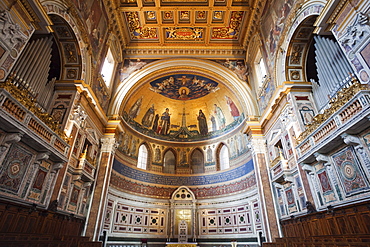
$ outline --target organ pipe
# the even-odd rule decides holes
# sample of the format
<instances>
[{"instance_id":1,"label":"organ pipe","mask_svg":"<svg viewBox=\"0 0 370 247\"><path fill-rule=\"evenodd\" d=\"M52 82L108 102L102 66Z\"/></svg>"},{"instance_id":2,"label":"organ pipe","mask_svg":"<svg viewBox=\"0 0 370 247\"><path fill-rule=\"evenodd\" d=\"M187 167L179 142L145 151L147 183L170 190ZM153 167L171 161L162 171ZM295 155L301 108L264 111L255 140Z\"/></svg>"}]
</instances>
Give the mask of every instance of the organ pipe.
<instances>
[{"instance_id":1,"label":"organ pipe","mask_svg":"<svg viewBox=\"0 0 370 247\"><path fill-rule=\"evenodd\" d=\"M331 98L335 96L336 94L341 88L346 87L350 78L348 75L354 72L349 64L347 59L337 42L324 37L318 36L314 36L315 44L314 43L315 50L315 56L317 69L318 83L314 82L312 83L313 87L312 88L315 100L319 107L321 109L325 108ZM330 98L324 97L325 93Z\"/></svg>"},{"instance_id":2,"label":"organ pipe","mask_svg":"<svg viewBox=\"0 0 370 247\"><path fill-rule=\"evenodd\" d=\"M32 97L35 98L40 106L45 107L49 100L51 95L54 90L55 77L52 81L48 82L50 67L52 56L52 44L53 46L52 36L41 38L31 41L26 47L23 51L20 57L15 65L11 74L13 78L13 84L18 87L21 87L27 89Z\"/></svg>"}]
</instances>

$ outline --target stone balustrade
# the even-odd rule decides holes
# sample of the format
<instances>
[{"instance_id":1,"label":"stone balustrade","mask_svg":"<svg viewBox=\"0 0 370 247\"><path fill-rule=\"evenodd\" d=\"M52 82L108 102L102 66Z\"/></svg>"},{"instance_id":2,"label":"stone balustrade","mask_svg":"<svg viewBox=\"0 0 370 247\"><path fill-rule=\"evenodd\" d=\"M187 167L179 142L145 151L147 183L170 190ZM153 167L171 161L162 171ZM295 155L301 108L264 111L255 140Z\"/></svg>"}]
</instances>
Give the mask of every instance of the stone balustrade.
<instances>
[{"instance_id":1,"label":"stone balustrade","mask_svg":"<svg viewBox=\"0 0 370 247\"><path fill-rule=\"evenodd\" d=\"M44 149L51 151L58 157L57 160L62 160L66 161L69 148L69 146L65 140L60 136L60 134L53 130L30 109L25 106L8 91L4 88L0 88L0 114L2 114L3 118L1 125L6 127L5 131L11 130L13 132L22 132L27 136L27 140L31 140L29 144L36 145L34 148L38 145Z\"/></svg>"},{"instance_id":2,"label":"stone balustrade","mask_svg":"<svg viewBox=\"0 0 370 247\"><path fill-rule=\"evenodd\" d=\"M333 143L337 143L337 146L343 143L340 137L340 135L347 132L358 133L366 128L370 126L370 123L367 117L370 116L370 90L360 90L350 99L342 103L342 105L334 107L335 109L331 110L330 107L328 110L330 114L327 114L329 117L317 123L315 128L311 130L300 139L300 143L297 145L298 157L299 155L298 163L310 163L314 161L314 153L324 150L326 154L331 149L336 148Z\"/></svg>"}]
</instances>

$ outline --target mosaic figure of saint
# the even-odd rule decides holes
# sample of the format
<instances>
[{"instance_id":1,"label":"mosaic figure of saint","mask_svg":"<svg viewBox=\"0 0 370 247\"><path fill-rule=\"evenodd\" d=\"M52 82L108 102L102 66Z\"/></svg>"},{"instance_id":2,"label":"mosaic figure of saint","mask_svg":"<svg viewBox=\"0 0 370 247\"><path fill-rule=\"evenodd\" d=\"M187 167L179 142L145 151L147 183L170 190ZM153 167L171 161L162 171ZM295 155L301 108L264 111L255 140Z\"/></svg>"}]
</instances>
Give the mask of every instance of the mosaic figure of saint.
<instances>
[{"instance_id":1,"label":"mosaic figure of saint","mask_svg":"<svg viewBox=\"0 0 370 247\"><path fill-rule=\"evenodd\" d=\"M140 97L140 98L136 100L136 101L131 107L129 111L129 117L132 119L136 118L138 115L141 107L143 96Z\"/></svg>"},{"instance_id":2,"label":"mosaic figure of saint","mask_svg":"<svg viewBox=\"0 0 370 247\"><path fill-rule=\"evenodd\" d=\"M170 116L171 114L169 112L169 108L166 108L164 113L162 113L161 119L161 123L160 128L161 126L160 133L160 134L164 135L168 135L170 126Z\"/></svg>"},{"instance_id":3,"label":"mosaic figure of saint","mask_svg":"<svg viewBox=\"0 0 370 247\"><path fill-rule=\"evenodd\" d=\"M149 128L152 126L154 118L155 113L154 104L152 104L152 105L147 111L142 119L142 125Z\"/></svg>"},{"instance_id":4,"label":"mosaic figure of saint","mask_svg":"<svg viewBox=\"0 0 370 247\"><path fill-rule=\"evenodd\" d=\"M213 114L212 116L211 114L210 118L212 125L212 131L216 131L217 129L217 125L216 120Z\"/></svg>"},{"instance_id":5,"label":"mosaic figure of saint","mask_svg":"<svg viewBox=\"0 0 370 247\"><path fill-rule=\"evenodd\" d=\"M208 133L208 127L206 118L203 112L201 111L203 110L199 110L199 115L197 116L199 131L201 135L207 135Z\"/></svg>"},{"instance_id":6,"label":"mosaic figure of saint","mask_svg":"<svg viewBox=\"0 0 370 247\"><path fill-rule=\"evenodd\" d=\"M231 114L235 121L239 116L240 116L240 115L239 111L237 107L230 97L226 96L225 97L225 98L229 108Z\"/></svg>"},{"instance_id":7,"label":"mosaic figure of saint","mask_svg":"<svg viewBox=\"0 0 370 247\"><path fill-rule=\"evenodd\" d=\"M215 114L219 129L223 129L226 125L226 120L224 114L222 110L219 106L216 105L218 104L214 104L214 114Z\"/></svg>"},{"instance_id":8,"label":"mosaic figure of saint","mask_svg":"<svg viewBox=\"0 0 370 247\"><path fill-rule=\"evenodd\" d=\"M154 132L159 133L157 132L158 128L159 114L156 114L154 120L153 124L152 129Z\"/></svg>"}]
</instances>

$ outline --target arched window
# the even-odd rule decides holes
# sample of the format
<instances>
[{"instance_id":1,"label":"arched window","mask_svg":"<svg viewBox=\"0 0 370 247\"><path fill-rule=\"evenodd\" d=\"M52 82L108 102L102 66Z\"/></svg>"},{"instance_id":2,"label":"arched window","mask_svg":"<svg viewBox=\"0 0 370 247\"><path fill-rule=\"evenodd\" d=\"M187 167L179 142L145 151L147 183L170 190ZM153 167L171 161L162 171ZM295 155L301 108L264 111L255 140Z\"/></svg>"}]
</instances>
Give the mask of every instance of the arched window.
<instances>
[{"instance_id":1,"label":"arched window","mask_svg":"<svg viewBox=\"0 0 370 247\"><path fill-rule=\"evenodd\" d=\"M105 83L108 88L111 84L112 79L115 66L116 63L111 50L109 47L107 54L105 58L101 72L102 75Z\"/></svg>"},{"instance_id":2,"label":"arched window","mask_svg":"<svg viewBox=\"0 0 370 247\"><path fill-rule=\"evenodd\" d=\"M255 69L258 82L258 86L261 87L265 81L267 75L267 71L264 59L260 50L259 50L256 56L255 61Z\"/></svg>"},{"instance_id":3,"label":"arched window","mask_svg":"<svg viewBox=\"0 0 370 247\"><path fill-rule=\"evenodd\" d=\"M142 144L139 148L138 156L138 160L137 167L143 169L147 169L148 157L148 150L145 144Z\"/></svg>"},{"instance_id":4,"label":"arched window","mask_svg":"<svg viewBox=\"0 0 370 247\"><path fill-rule=\"evenodd\" d=\"M163 167L163 172L165 173L169 173L173 174L175 173L175 169L176 161L175 155L172 150L168 150L165 154L164 156Z\"/></svg>"},{"instance_id":5,"label":"arched window","mask_svg":"<svg viewBox=\"0 0 370 247\"><path fill-rule=\"evenodd\" d=\"M229 153L228 149L226 145L223 145L220 150L219 155L220 170L228 169L230 167L229 158Z\"/></svg>"},{"instance_id":6,"label":"arched window","mask_svg":"<svg viewBox=\"0 0 370 247\"><path fill-rule=\"evenodd\" d=\"M204 159L203 154L200 150L196 149L192 154L191 156L191 160L192 170L194 174L199 173L204 173Z\"/></svg>"}]
</instances>

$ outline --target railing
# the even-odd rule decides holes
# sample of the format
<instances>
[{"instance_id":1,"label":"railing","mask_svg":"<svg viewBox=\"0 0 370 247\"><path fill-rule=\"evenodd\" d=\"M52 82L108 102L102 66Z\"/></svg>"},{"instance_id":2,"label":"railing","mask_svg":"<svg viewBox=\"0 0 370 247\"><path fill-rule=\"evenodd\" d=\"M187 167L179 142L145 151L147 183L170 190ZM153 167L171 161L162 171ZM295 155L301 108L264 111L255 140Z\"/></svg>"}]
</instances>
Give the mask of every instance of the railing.
<instances>
[{"instance_id":1,"label":"railing","mask_svg":"<svg viewBox=\"0 0 370 247\"><path fill-rule=\"evenodd\" d=\"M338 136L351 126L344 126L348 124L353 125L360 118L364 117L368 114L370 114L370 92L367 85L362 85L356 79L352 85L339 91L336 97L331 100L330 104L330 108L326 109L323 113L315 116L313 121L298 138L299 145L297 147L298 153L300 157L306 156L310 153L318 151L316 149L320 146L325 145L324 141ZM356 121L349 121L356 118Z\"/></svg>"},{"instance_id":2,"label":"railing","mask_svg":"<svg viewBox=\"0 0 370 247\"><path fill-rule=\"evenodd\" d=\"M9 83L2 83L0 86L0 112L9 116L8 119L13 124L20 124L19 128L31 130L32 133L41 138L59 152L66 156L68 152L69 146L65 140L66 138L63 132L59 128L59 124L55 122L51 116L37 108L33 100L29 98L27 93L20 89ZM12 116L14 120L10 120Z\"/></svg>"}]
</instances>

